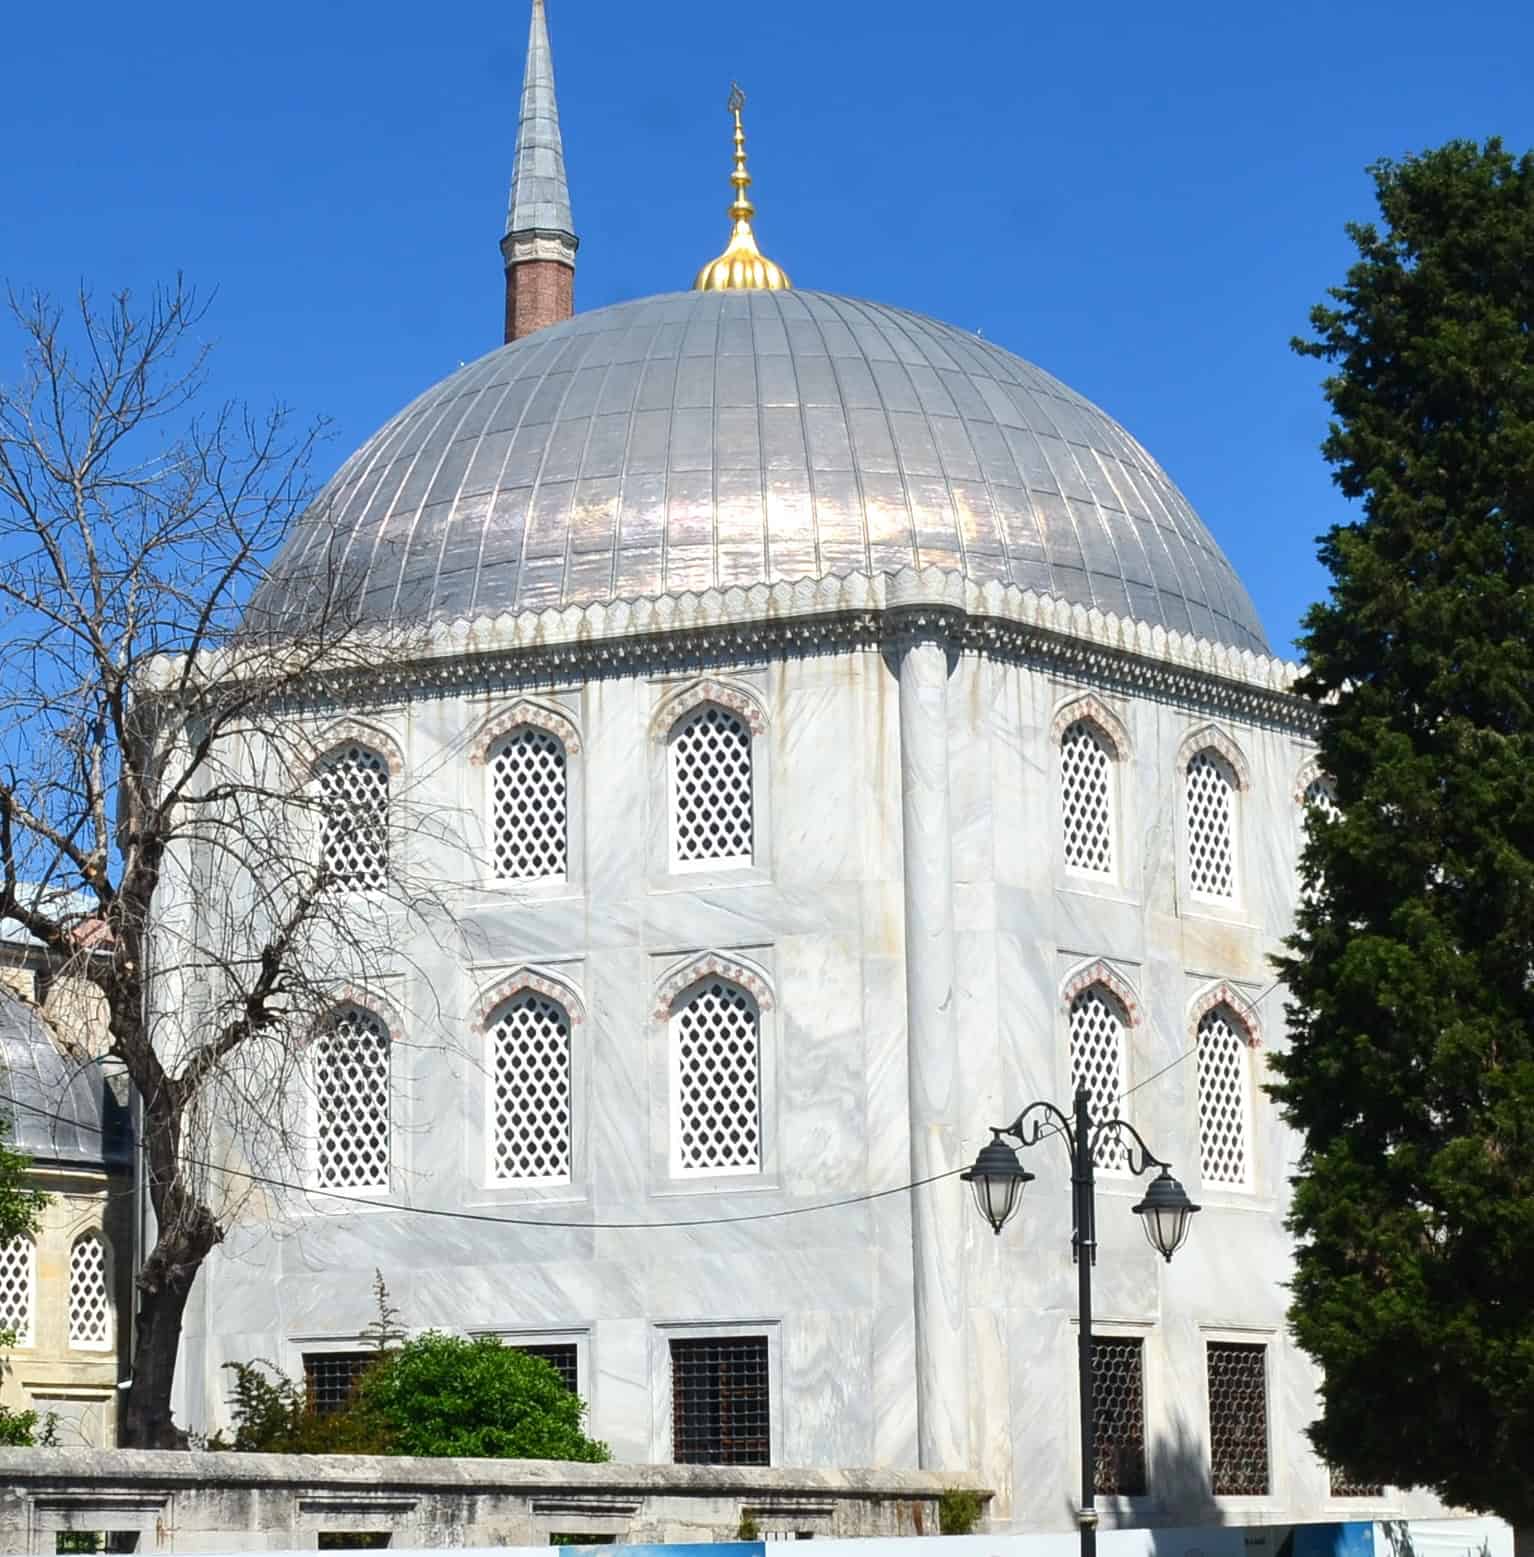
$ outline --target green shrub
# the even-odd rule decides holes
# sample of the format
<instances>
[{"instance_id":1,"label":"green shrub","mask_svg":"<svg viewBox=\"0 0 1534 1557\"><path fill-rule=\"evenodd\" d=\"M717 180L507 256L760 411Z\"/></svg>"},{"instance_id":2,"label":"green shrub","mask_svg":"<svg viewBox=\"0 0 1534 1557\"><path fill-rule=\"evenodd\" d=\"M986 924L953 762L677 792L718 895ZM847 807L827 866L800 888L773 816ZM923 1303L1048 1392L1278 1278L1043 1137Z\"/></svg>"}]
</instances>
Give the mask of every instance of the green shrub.
<instances>
[{"instance_id":1,"label":"green shrub","mask_svg":"<svg viewBox=\"0 0 1534 1557\"><path fill-rule=\"evenodd\" d=\"M608 1447L583 1433L584 1403L566 1389L557 1371L544 1359L533 1357L493 1337L470 1339L429 1331L391 1353L362 1379L356 1411L398 1454L442 1457L535 1458L591 1462L610 1460Z\"/></svg>"},{"instance_id":2,"label":"green shrub","mask_svg":"<svg viewBox=\"0 0 1534 1557\"><path fill-rule=\"evenodd\" d=\"M947 1489L939 1496L939 1516L941 1533L945 1535L966 1535L972 1533L984 1513L985 1500L979 1492L966 1489Z\"/></svg>"}]
</instances>

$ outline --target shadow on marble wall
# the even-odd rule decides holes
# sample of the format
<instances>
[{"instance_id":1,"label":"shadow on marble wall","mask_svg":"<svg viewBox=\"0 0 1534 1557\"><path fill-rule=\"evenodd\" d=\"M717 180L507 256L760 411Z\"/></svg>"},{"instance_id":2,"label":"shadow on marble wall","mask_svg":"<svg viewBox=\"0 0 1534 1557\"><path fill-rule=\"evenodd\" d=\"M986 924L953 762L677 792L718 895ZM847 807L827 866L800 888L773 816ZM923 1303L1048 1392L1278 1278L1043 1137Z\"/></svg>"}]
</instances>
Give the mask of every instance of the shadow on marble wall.
<instances>
[{"instance_id":1,"label":"shadow on marble wall","mask_svg":"<svg viewBox=\"0 0 1534 1557\"><path fill-rule=\"evenodd\" d=\"M1174 1416L1170 1431L1154 1437L1150 1449L1149 1482L1158 1502L1178 1525L1217 1526L1225 1522L1221 1508L1213 1496L1205 1446L1181 1414ZM1180 1545L1176 1557L1183 1557L1183 1549Z\"/></svg>"}]
</instances>

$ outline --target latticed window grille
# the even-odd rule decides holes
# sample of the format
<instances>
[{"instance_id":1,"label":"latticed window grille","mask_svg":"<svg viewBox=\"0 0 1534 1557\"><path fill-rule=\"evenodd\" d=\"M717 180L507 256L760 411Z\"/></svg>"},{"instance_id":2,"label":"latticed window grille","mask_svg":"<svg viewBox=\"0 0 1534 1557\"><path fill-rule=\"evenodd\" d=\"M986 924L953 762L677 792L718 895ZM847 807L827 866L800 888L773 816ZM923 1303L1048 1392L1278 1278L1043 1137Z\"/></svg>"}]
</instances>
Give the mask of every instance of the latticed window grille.
<instances>
[{"instance_id":1,"label":"latticed window grille","mask_svg":"<svg viewBox=\"0 0 1534 1557\"><path fill-rule=\"evenodd\" d=\"M350 744L324 759L317 768L321 805L320 863L329 883L338 889L359 891L383 888L387 881L389 854L389 769L382 755L360 744Z\"/></svg>"},{"instance_id":2,"label":"latticed window grille","mask_svg":"<svg viewBox=\"0 0 1534 1557\"><path fill-rule=\"evenodd\" d=\"M1119 1102L1124 1093L1125 1049L1128 1024L1121 1005L1109 991L1096 983L1074 996L1070 1008L1070 1038L1072 1094L1084 1087L1089 1093L1093 1119L1111 1118L1119 1113ZM1126 1149L1117 1134L1107 1134L1100 1141L1093 1158L1098 1168L1108 1171L1122 1171L1126 1166Z\"/></svg>"},{"instance_id":3,"label":"latticed window grille","mask_svg":"<svg viewBox=\"0 0 1534 1557\"><path fill-rule=\"evenodd\" d=\"M753 856L753 784L751 731L743 719L719 706L708 703L680 721L671 736L669 751L671 798L672 857L675 863L750 863Z\"/></svg>"},{"instance_id":4,"label":"latticed window grille","mask_svg":"<svg viewBox=\"0 0 1534 1557\"><path fill-rule=\"evenodd\" d=\"M1340 1467L1329 1466L1329 1490L1332 1497L1347 1498L1383 1498L1386 1490L1384 1485L1355 1479Z\"/></svg>"},{"instance_id":5,"label":"latticed window grille","mask_svg":"<svg viewBox=\"0 0 1534 1557\"><path fill-rule=\"evenodd\" d=\"M752 999L732 984L715 979L702 985L678 1007L673 1018L675 1165L680 1174L748 1171L760 1166L761 1131L759 1014Z\"/></svg>"},{"instance_id":6,"label":"latticed window grille","mask_svg":"<svg viewBox=\"0 0 1534 1557\"><path fill-rule=\"evenodd\" d=\"M490 762L492 786L491 811L495 872L502 879L540 879L564 877L567 867L567 776L565 747L555 735L530 725L514 730L493 749Z\"/></svg>"},{"instance_id":7,"label":"latticed window grille","mask_svg":"<svg viewBox=\"0 0 1534 1557\"><path fill-rule=\"evenodd\" d=\"M763 1465L770 1464L770 1411L768 1343L765 1337L672 1340L673 1456L676 1463Z\"/></svg>"},{"instance_id":8,"label":"latticed window grille","mask_svg":"<svg viewBox=\"0 0 1534 1557\"><path fill-rule=\"evenodd\" d=\"M378 1353L373 1351L342 1353L304 1353L303 1362L307 1402L314 1414L321 1416L337 1413L347 1407L352 1400L363 1375L378 1359Z\"/></svg>"},{"instance_id":9,"label":"latticed window grille","mask_svg":"<svg viewBox=\"0 0 1534 1557\"><path fill-rule=\"evenodd\" d=\"M1210 1341L1207 1348L1212 1485L1215 1495L1265 1495L1269 1489L1269 1464L1265 1345Z\"/></svg>"},{"instance_id":10,"label":"latticed window grille","mask_svg":"<svg viewBox=\"0 0 1534 1557\"><path fill-rule=\"evenodd\" d=\"M375 1015L352 1006L337 1014L314 1042L313 1083L317 1108L315 1175L318 1186L328 1188L387 1189L390 1165L390 1038L384 1025Z\"/></svg>"},{"instance_id":11,"label":"latticed window grille","mask_svg":"<svg viewBox=\"0 0 1534 1557\"><path fill-rule=\"evenodd\" d=\"M502 1009L492 1031L492 1178L497 1181L568 1181L571 1170L571 1035L568 1014L556 1003L529 990L513 998Z\"/></svg>"},{"instance_id":12,"label":"latticed window grille","mask_svg":"<svg viewBox=\"0 0 1534 1557\"><path fill-rule=\"evenodd\" d=\"M1147 1492L1143 1363L1142 1340L1092 1337L1093 1368L1093 1412L1095 1452L1095 1490L1102 1495L1141 1496Z\"/></svg>"},{"instance_id":13,"label":"latticed window grille","mask_svg":"<svg viewBox=\"0 0 1534 1557\"><path fill-rule=\"evenodd\" d=\"M1111 744L1090 720L1078 720L1067 728L1061 740L1061 799L1065 862L1068 868L1100 875L1113 874L1113 786L1115 754Z\"/></svg>"},{"instance_id":14,"label":"latticed window grille","mask_svg":"<svg viewBox=\"0 0 1534 1557\"><path fill-rule=\"evenodd\" d=\"M98 1349L110 1347L112 1339L112 1320L108 1289L105 1250L102 1239L90 1234L76 1241L71 1252L68 1293L69 1341L71 1346Z\"/></svg>"},{"instance_id":15,"label":"latticed window grille","mask_svg":"<svg viewBox=\"0 0 1534 1557\"><path fill-rule=\"evenodd\" d=\"M34 1344L35 1285L36 1263L35 1247L28 1237L20 1235L0 1245L0 1331L13 1332L16 1346L28 1347Z\"/></svg>"},{"instance_id":16,"label":"latticed window grille","mask_svg":"<svg viewBox=\"0 0 1534 1557\"><path fill-rule=\"evenodd\" d=\"M1322 775L1311 779L1304 792L1304 803L1307 809L1313 808L1321 813L1327 820L1335 820L1340 814L1334 787L1330 779Z\"/></svg>"},{"instance_id":17,"label":"latticed window grille","mask_svg":"<svg viewBox=\"0 0 1534 1557\"><path fill-rule=\"evenodd\" d=\"M1230 898L1235 894L1234 813L1235 778L1225 760L1209 749L1197 753L1188 764L1186 776L1186 806L1190 888L1196 893L1211 897Z\"/></svg>"},{"instance_id":18,"label":"latticed window grille","mask_svg":"<svg viewBox=\"0 0 1534 1557\"><path fill-rule=\"evenodd\" d=\"M566 1390L572 1394L578 1394L578 1351L576 1343L565 1343L517 1344L514 1349L546 1361L556 1369Z\"/></svg>"},{"instance_id":19,"label":"latticed window grille","mask_svg":"<svg viewBox=\"0 0 1534 1557\"><path fill-rule=\"evenodd\" d=\"M1199 1022L1197 1032L1197 1075L1202 1174L1204 1184L1247 1188L1250 1182L1250 1056L1247 1030L1227 1007L1221 1005L1206 1013Z\"/></svg>"}]
</instances>

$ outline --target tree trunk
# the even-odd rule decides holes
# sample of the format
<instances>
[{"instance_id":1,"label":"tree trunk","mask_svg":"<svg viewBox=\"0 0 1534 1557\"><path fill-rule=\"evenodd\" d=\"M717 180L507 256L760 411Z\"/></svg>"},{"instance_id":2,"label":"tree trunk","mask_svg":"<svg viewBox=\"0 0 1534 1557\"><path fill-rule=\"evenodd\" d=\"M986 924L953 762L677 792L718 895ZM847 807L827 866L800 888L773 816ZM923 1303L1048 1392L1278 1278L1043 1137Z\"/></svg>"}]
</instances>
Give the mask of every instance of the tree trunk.
<instances>
[{"instance_id":1,"label":"tree trunk","mask_svg":"<svg viewBox=\"0 0 1534 1557\"><path fill-rule=\"evenodd\" d=\"M193 1233L182 1230L162 1233L138 1277L139 1308L135 1328L136 1343L131 1383L125 1392L118 1439L128 1448L184 1449L187 1445L186 1435L172 1420L171 1397L181 1338L184 1311L198 1270L218 1239L211 1217Z\"/></svg>"}]
</instances>

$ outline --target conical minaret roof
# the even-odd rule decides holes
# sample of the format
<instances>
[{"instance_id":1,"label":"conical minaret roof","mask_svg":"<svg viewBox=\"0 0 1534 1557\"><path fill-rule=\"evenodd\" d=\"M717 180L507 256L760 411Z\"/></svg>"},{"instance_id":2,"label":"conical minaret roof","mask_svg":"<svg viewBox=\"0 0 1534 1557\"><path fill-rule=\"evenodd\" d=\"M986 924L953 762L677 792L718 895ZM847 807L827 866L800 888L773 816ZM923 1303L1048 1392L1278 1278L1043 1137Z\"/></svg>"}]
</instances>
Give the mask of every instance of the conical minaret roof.
<instances>
[{"instance_id":1,"label":"conical minaret roof","mask_svg":"<svg viewBox=\"0 0 1534 1557\"><path fill-rule=\"evenodd\" d=\"M506 228L507 236L529 234L575 236L565 166L545 5L543 0L533 0L528 48Z\"/></svg>"}]
</instances>

